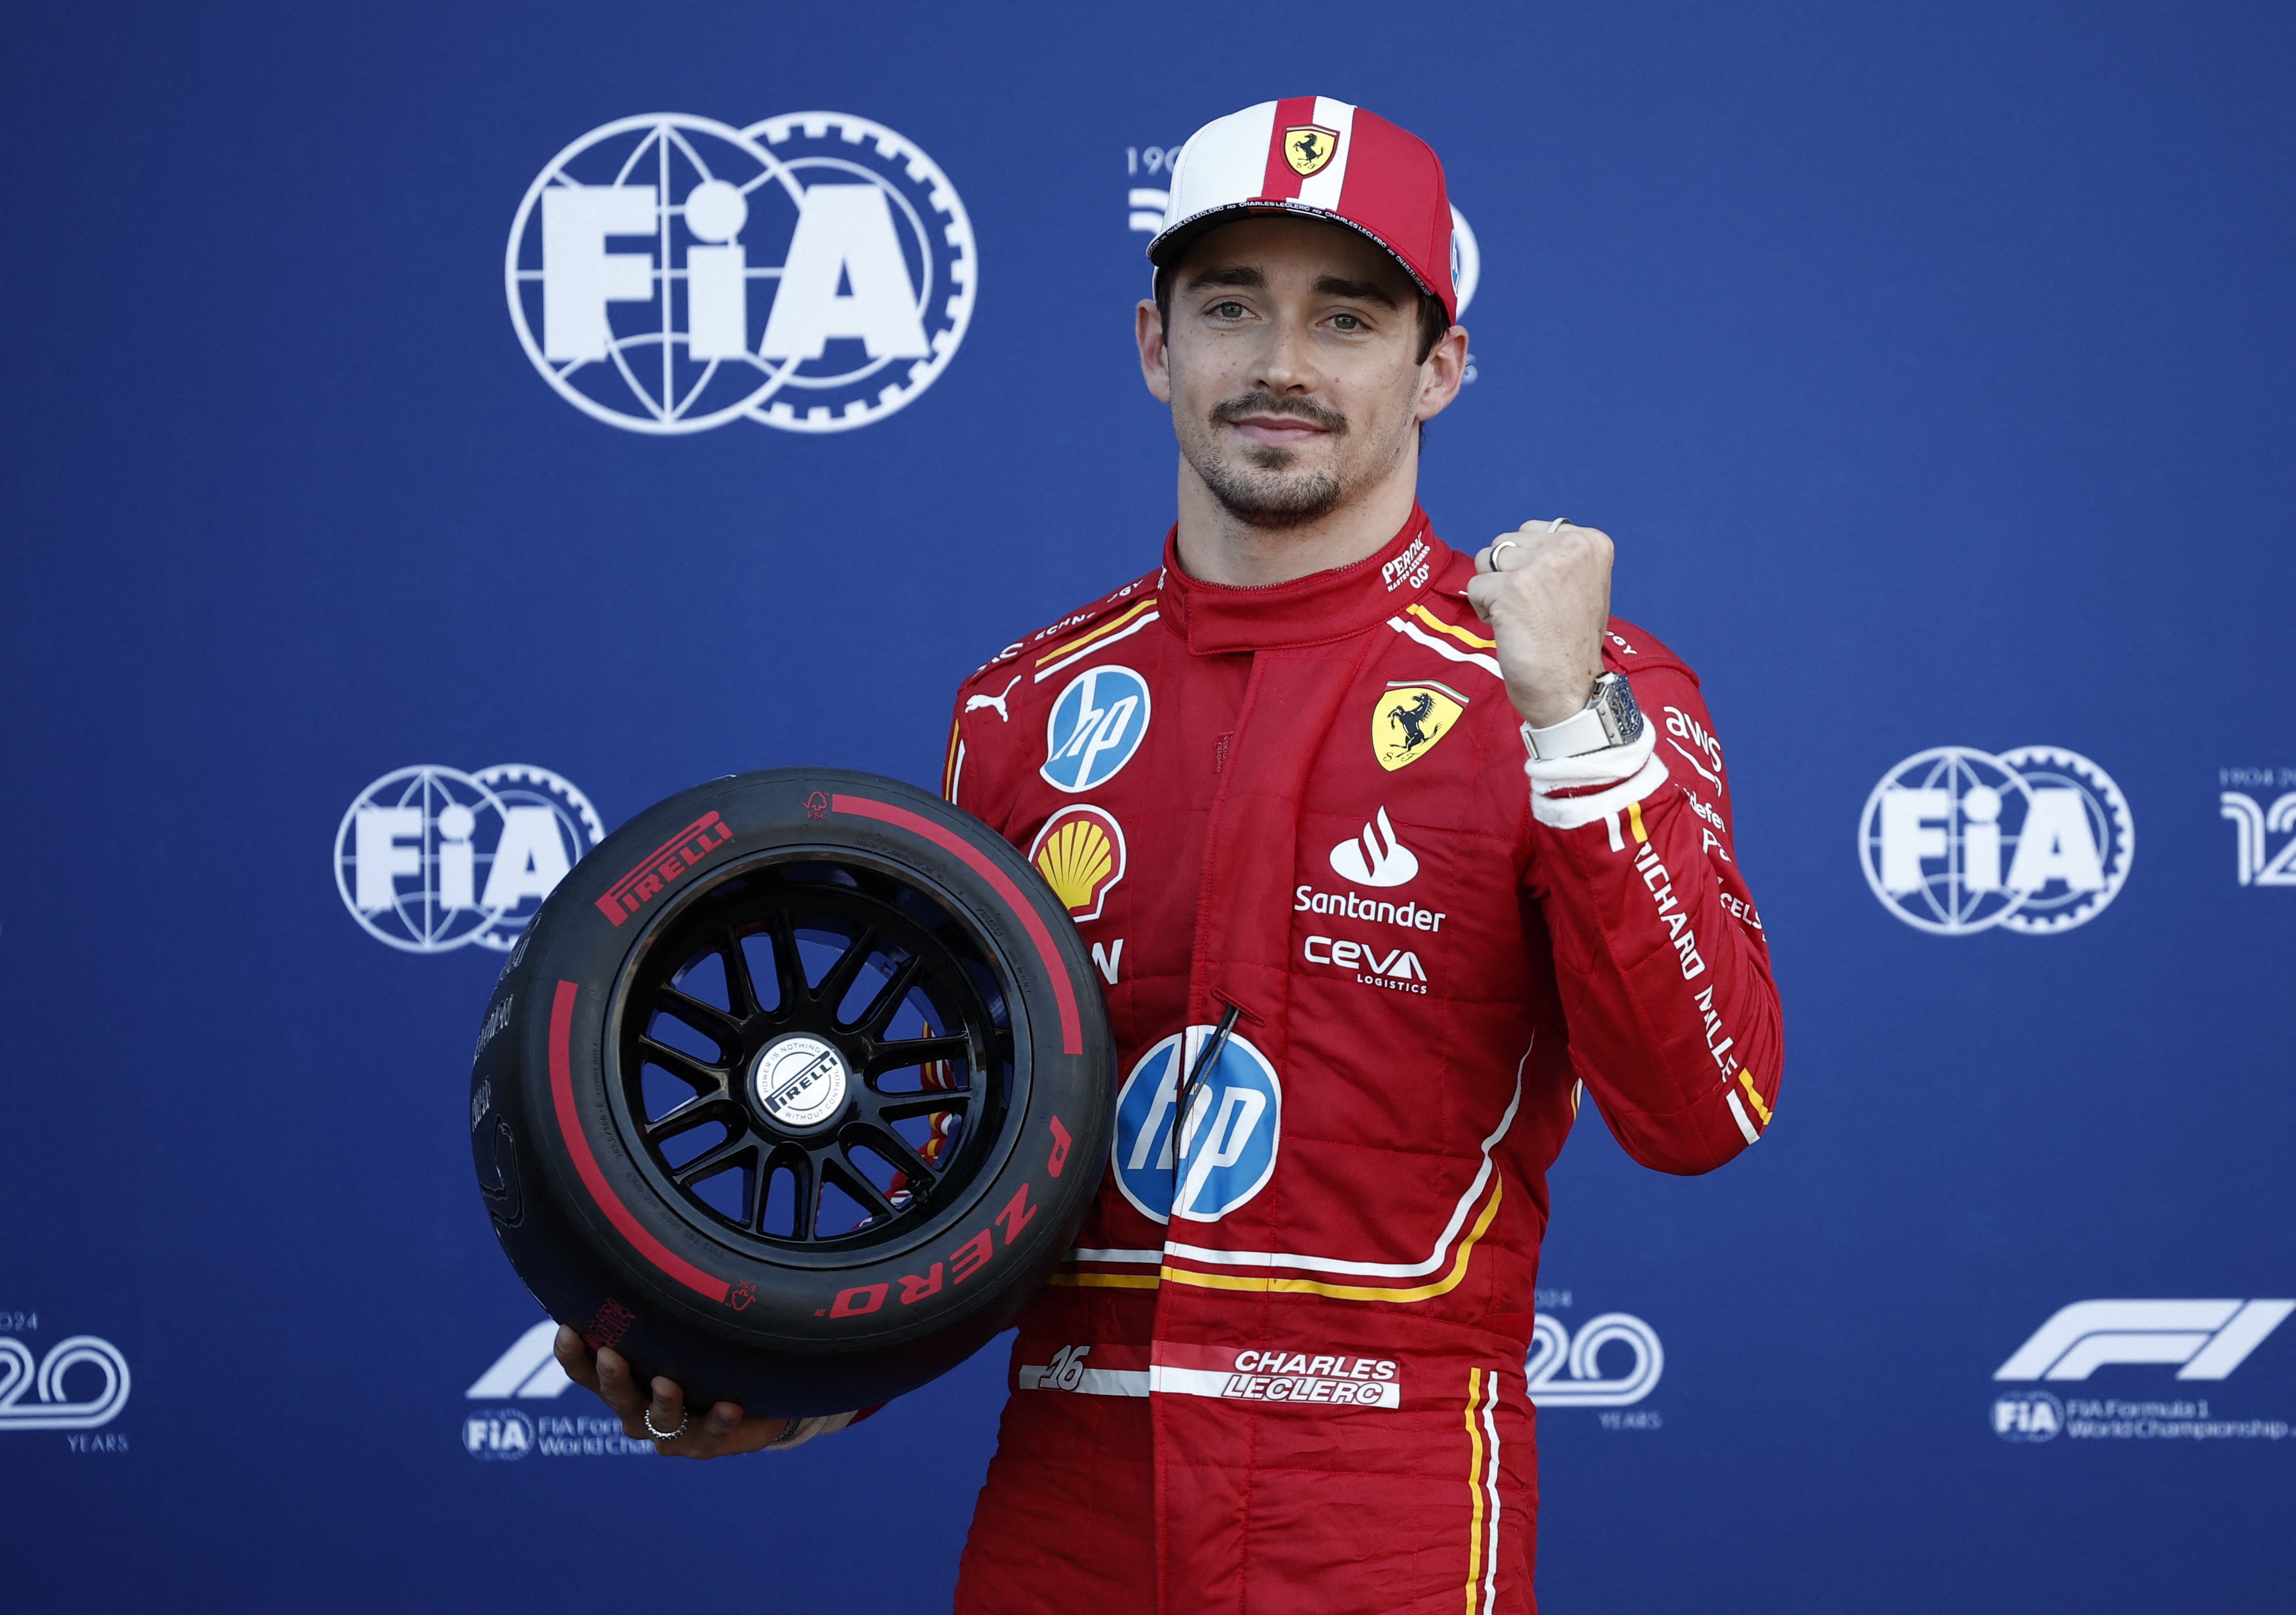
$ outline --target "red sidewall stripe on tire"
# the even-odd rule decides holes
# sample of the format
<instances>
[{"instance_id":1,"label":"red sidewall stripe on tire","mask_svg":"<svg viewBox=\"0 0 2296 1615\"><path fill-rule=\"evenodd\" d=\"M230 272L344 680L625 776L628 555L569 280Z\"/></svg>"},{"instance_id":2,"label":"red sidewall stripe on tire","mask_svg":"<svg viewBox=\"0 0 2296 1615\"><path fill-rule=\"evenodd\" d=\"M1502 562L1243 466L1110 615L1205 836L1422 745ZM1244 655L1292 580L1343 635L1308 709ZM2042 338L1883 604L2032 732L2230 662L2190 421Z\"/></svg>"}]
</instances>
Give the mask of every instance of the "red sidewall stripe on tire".
<instances>
[{"instance_id":1,"label":"red sidewall stripe on tire","mask_svg":"<svg viewBox=\"0 0 2296 1615\"><path fill-rule=\"evenodd\" d=\"M834 811L874 818L915 833L954 853L985 879L1014 912L1040 955L1053 983L1061 1018L1063 1053L1073 1055L1083 1053L1080 1017L1073 986L1066 966L1060 959L1047 928L1012 880L980 851L950 830L906 809L870 799L840 793L831 799Z\"/></svg>"},{"instance_id":2,"label":"red sidewall stripe on tire","mask_svg":"<svg viewBox=\"0 0 2296 1615\"><path fill-rule=\"evenodd\" d=\"M570 1066L570 1029L578 986L562 980L556 984L549 1035L549 1060L554 1104L565 1146L592 1198L627 1242L663 1273L715 1301L727 1302L731 1285L678 1258L638 1222L607 1183L580 1124L573 1096Z\"/></svg>"}]
</instances>

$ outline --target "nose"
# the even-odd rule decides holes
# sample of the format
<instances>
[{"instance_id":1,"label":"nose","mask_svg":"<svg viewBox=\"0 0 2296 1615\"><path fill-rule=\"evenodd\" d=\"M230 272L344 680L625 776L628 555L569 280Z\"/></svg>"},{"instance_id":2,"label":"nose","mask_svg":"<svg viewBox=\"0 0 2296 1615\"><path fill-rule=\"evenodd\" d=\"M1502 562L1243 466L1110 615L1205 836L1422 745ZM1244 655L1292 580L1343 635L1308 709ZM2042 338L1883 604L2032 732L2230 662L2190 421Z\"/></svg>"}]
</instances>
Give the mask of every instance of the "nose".
<instances>
[{"instance_id":1,"label":"nose","mask_svg":"<svg viewBox=\"0 0 2296 1615\"><path fill-rule=\"evenodd\" d=\"M1316 362L1308 332L1296 320L1280 318L1270 322L1259 359L1254 378L1260 388L1274 394L1307 395L1317 390L1322 378Z\"/></svg>"}]
</instances>

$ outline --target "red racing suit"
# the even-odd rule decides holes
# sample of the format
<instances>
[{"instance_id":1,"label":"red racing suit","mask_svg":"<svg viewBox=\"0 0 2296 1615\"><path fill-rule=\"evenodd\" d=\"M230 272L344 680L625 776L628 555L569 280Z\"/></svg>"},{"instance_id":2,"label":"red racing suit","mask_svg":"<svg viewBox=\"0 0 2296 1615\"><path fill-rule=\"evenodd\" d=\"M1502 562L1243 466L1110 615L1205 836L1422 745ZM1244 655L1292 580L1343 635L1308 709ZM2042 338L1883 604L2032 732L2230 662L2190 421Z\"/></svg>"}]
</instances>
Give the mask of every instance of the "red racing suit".
<instances>
[{"instance_id":1,"label":"red racing suit","mask_svg":"<svg viewBox=\"0 0 2296 1615\"><path fill-rule=\"evenodd\" d=\"M1612 621L1604 660L1630 680L1647 721L1633 745L1530 767L1491 643L1465 598L1472 562L1442 544L1416 509L1402 532L1365 562L1265 589L1218 587L1186 577L1168 538L1163 566L1000 653L960 690L945 791L1026 851L1069 903L1104 978L1123 1085L1109 1171L1074 1252L1021 1317L999 1440L962 1562L959 1615L1387 1615L1531 1611L1537 1497L1533 1419L1524 1373L1550 1166L1587 1094L1636 1160L1676 1174L1711 1170L1761 1135L1777 1098L1780 1014L1759 918L1734 857L1723 755L1691 669L1638 627Z\"/></svg>"}]
</instances>

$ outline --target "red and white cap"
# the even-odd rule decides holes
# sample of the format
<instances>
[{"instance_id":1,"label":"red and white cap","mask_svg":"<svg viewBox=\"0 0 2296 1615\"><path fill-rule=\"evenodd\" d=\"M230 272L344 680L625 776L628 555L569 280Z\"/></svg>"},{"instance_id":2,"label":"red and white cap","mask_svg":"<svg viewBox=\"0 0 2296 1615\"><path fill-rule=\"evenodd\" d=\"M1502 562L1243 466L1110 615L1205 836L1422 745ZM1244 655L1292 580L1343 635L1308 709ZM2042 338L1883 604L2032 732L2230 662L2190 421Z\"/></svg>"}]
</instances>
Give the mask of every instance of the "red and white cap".
<instances>
[{"instance_id":1,"label":"red and white cap","mask_svg":"<svg viewBox=\"0 0 2296 1615\"><path fill-rule=\"evenodd\" d=\"M1148 256L1160 268L1176 260L1196 238L1215 225L1256 212L1288 212L1332 220L1357 230L1392 254L1424 291L1439 299L1455 322L1458 307L1451 274L1452 218L1440 160L1425 142L1366 110L1327 97L1302 96L1263 102L1208 123L1187 141L1175 167L1165 225L1148 246Z\"/></svg>"}]
</instances>

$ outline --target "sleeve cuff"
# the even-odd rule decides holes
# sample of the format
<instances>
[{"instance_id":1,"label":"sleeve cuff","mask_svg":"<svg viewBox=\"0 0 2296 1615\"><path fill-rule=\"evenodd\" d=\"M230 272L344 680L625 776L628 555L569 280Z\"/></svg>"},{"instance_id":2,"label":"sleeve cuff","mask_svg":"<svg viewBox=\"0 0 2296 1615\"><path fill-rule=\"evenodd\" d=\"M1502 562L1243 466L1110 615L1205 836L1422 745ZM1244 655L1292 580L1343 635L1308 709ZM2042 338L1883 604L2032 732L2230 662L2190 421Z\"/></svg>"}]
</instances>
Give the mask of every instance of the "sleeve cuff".
<instances>
[{"instance_id":1,"label":"sleeve cuff","mask_svg":"<svg viewBox=\"0 0 2296 1615\"><path fill-rule=\"evenodd\" d=\"M1533 814L1538 822L1559 829L1576 829L1603 818L1611 820L1616 841L1615 816L1652 794L1669 776L1666 765L1656 754L1657 726L1645 719L1641 735L1626 744L1568 758L1526 761L1525 772L1530 784Z\"/></svg>"}]
</instances>

